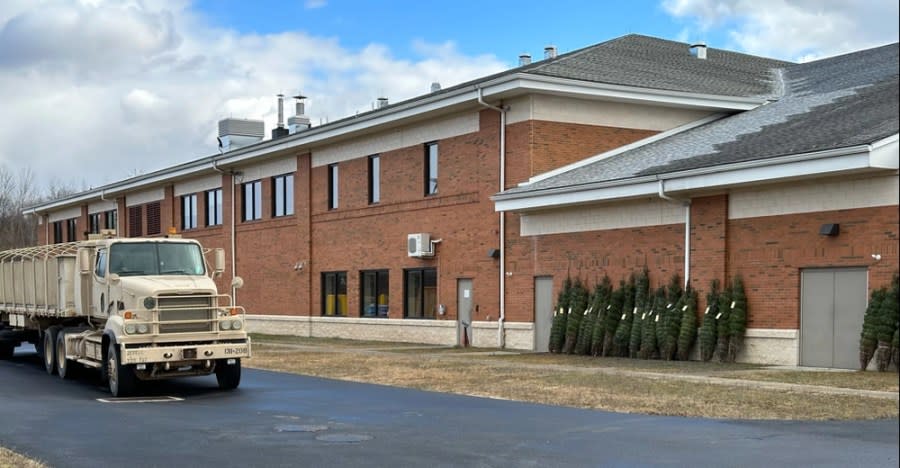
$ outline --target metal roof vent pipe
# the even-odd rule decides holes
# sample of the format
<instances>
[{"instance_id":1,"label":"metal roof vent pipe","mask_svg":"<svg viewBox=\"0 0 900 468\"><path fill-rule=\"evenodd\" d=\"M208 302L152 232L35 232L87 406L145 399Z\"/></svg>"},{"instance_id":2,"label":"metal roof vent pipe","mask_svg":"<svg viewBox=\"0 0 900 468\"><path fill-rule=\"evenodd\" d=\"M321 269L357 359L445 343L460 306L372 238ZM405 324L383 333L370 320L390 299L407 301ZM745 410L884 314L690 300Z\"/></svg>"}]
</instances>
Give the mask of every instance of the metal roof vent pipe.
<instances>
[{"instance_id":1,"label":"metal roof vent pipe","mask_svg":"<svg viewBox=\"0 0 900 468\"><path fill-rule=\"evenodd\" d=\"M557 57L557 47L554 45L547 45L544 49L544 58L547 59L552 59Z\"/></svg>"},{"instance_id":2,"label":"metal roof vent pipe","mask_svg":"<svg viewBox=\"0 0 900 468\"><path fill-rule=\"evenodd\" d=\"M388 98L384 97L380 97L378 98L377 99L377 103L376 108L379 109L389 106L389 102Z\"/></svg>"},{"instance_id":3,"label":"metal roof vent pipe","mask_svg":"<svg viewBox=\"0 0 900 468\"><path fill-rule=\"evenodd\" d=\"M310 119L305 114L305 104L303 101L307 97L299 94L292 97L297 101L296 106L295 115L288 118L288 125L289 133L292 134L308 129L311 127Z\"/></svg>"},{"instance_id":4,"label":"metal roof vent pipe","mask_svg":"<svg viewBox=\"0 0 900 468\"><path fill-rule=\"evenodd\" d=\"M532 63L532 58L530 54L526 53L523 53L519 55L519 66L522 66L527 65Z\"/></svg>"},{"instance_id":5,"label":"metal roof vent pipe","mask_svg":"<svg viewBox=\"0 0 900 468\"><path fill-rule=\"evenodd\" d=\"M433 93L441 90L442 88L440 83L438 82L432 82L430 87L430 91Z\"/></svg>"},{"instance_id":6,"label":"metal roof vent pipe","mask_svg":"<svg viewBox=\"0 0 900 468\"><path fill-rule=\"evenodd\" d=\"M271 131L271 135L273 140L286 136L290 133L284 126L284 121L283 102L284 94L277 94L278 102L278 114L277 127Z\"/></svg>"},{"instance_id":7,"label":"metal roof vent pipe","mask_svg":"<svg viewBox=\"0 0 900 468\"><path fill-rule=\"evenodd\" d=\"M707 59L707 45L703 42L699 42L690 45L690 51L692 55L699 59Z\"/></svg>"}]
</instances>

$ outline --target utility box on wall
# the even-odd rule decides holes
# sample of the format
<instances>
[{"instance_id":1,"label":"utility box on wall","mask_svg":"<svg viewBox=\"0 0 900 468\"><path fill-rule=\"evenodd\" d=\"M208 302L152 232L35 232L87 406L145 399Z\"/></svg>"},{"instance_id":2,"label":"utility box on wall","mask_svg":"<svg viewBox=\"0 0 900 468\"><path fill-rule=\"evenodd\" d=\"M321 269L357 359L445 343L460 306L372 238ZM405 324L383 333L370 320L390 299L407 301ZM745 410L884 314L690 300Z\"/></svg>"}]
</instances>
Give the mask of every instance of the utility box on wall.
<instances>
[{"instance_id":1,"label":"utility box on wall","mask_svg":"<svg viewBox=\"0 0 900 468\"><path fill-rule=\"evenodd\" d=\"M432 257L434 253L429 233L416 233L414 234L408 234L407 249L408 256L417 258Z\"/></svg>"}]
</instances>

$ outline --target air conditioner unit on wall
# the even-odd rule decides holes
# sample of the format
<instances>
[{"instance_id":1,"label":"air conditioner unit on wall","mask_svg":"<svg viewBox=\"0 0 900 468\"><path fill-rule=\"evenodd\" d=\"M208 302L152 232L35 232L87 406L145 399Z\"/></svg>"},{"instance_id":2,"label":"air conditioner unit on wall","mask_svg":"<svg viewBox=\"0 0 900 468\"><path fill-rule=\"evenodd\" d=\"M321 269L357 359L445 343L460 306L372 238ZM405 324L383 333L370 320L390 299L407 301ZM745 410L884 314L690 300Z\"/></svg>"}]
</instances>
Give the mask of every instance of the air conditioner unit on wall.
<instances>
[{"instance_id":1,"label":"air conditioner unit on wall","mask_svg":"<svg viewBox=\"0 0 900 468\"><path fill-rule=\"evenodd\" d=\"M423 258L424 257L432 257L434 254L432 243L431 244L430 234L426 233L417 233L413 234L408 234L407 251L409 257Z\"/></svg>"}]
</instances>

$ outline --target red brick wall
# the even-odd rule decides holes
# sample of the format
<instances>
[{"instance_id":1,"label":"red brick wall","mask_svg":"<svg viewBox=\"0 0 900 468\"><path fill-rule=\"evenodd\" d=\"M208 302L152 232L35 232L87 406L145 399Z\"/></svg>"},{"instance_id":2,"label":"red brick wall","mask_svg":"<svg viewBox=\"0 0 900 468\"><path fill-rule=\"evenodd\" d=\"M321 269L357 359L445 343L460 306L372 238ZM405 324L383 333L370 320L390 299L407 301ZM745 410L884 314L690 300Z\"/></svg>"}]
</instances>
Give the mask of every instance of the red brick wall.
<instances>
[{"instance_id":1,"label":"red brick wall","mask_svg":"<svg viewBox=\"0 0 900 468\"><path fill-rule=\"evenodd\" d=\"M739 273L744 279L750 311L749 327L799 329L800 270L804 268L835 267L867 267L869 272L869 289L875 289L889 284L893 273L898 266L898 206L891 206L730 220L727 227L729 235L728 274L730 279ZM840 223L840 234L836 238L818 235L820 226L827 223ZM877 262L870 256L879 252L883 257Z\"/></svg>"},{"instance_id":2,"label":"red brick wall","mask_svg":"<svg viewBox=\"0 0 900 468\"><path fill-rule=\"evenodd\" d=\"M715 196L695 198L691 201L691 252L690 281L691 287L700 292L698 296L698 311L703 311L707 305L706 296L714 279L718 279L720 284L720 291L724 286L727 268L727 249L729 244L727 228L728 224L728 196L723 194Z\"/></svg>"}]
</instances>

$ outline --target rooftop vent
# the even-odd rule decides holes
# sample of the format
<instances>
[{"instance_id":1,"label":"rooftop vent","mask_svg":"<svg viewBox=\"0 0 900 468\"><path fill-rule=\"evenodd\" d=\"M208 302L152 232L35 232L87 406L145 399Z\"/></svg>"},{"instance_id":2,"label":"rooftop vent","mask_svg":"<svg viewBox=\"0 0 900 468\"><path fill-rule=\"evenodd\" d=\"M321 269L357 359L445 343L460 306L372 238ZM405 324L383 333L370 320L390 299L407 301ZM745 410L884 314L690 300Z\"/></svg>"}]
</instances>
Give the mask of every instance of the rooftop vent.
<instances>
[{"instance_id":1,"label":"rooftop vent","mask_svg":"<svg viewBox=\"0 0 900 468\"><path fill-rule=\"evenodd\" d=\"M307 96L299 95L293 96L296 101L296 108L294 116L288 118L288 125L289 133L292 134L311 128L310 119L305 114L305 104L303 101Z\"/></svg>"},{"instance_id":2,"label":"rooftop vent","mask_svg":"<svg viewBox=\"0 0 900 468\"><path fill-rule=\"evenodd\" d=\"M432 82L430 88L431 92L433 93L441 90L442 89L440 83L438 82Z\"/></svg>"},{"instance_id":3,"label":"rooftop vent","mask_svg":"<svg viewBox=\"0 0 900 468\"><path fill-rule=\"evenodd\" d=\"M278 114L277 127L271 131L272 139L277 139L288 135L289 131L284 126L284 121L283 102L284 94L277 94L278 102Z\"/></svg>"},{"instance_id":4,"label":"rooftop vent","mask_svg":"<svg viewBox=\"0 0 900 468\"><path fill-rule=\"evenodd\" d=\"M233 150L253 144L262 140L264 136L264 122L261 120L255 120L228 118L218 121L218 139L220 149L224 152Z\"/></svg>"},{"instance_id":5,"label":"rooftop vent","mask_svg":"<svg viewBox=\"0 0 900 468\"><path fill-rule=\"evenodd\" d=\"M532 63L532 58L530 54L526 53L523 53L519 55L519 66L522 66L527 65Z\"/></svg>"},{"instance_id":6,"label":"rooftop vent","mask_svg":"<svg viewBox=\"0 0 900 468\"><path fill-rule=\"evenodd\" d=\"M389 105L389 101L387 97L380 97L377 99L377 103L376 108L379 109L386 107Z\"/></svg>"},{"instance_id":7,"label":"rooftop vent","mask_svg":"<svg viewBox=\"0 0 900 468\"><path fill-rule=\"evenodd\" d=\"M707 46L704 42L696 43L689 45L691 54L695 56L699 59L707 59Z\"/></svg>"},{"instance_id":8,"label":"rooftop vent","mask_svg":"<svg viewBox=\"0 0 900 468\"><path fill-rule=\"evenodd\" d=\"M556 58L557 56L557 47L554 45L547 45L544 49L544 57L545 59L549 59Z\"/></svg>"}]
</instances>

